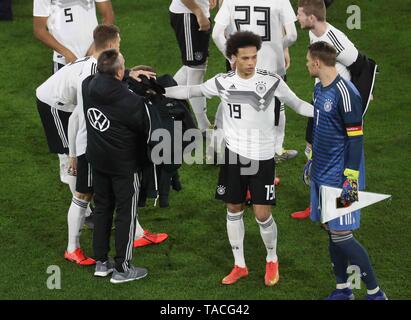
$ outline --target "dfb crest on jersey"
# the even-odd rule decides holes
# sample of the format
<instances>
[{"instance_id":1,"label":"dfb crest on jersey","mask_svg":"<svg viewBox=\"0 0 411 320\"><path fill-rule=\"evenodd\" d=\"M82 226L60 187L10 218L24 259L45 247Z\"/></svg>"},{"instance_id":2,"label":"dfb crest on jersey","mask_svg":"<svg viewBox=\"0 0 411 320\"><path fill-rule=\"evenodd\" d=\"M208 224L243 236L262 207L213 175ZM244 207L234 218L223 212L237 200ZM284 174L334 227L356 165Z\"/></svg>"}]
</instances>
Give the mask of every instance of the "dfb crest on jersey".
<instances>
[{"instance_id":1,"label":"dfb crest on jersey","mask_svg":"<svg viewBox=\"0 0 411 320\"><path fill-rule=\"evenodd\" d=\"M333 104L332 101L327 99L324 104L324 109L326 112L330 112L332 108Z\"/></svg>"},{"instance_id":2,"label":"dfb crest on jersey","mask_svg":"<svg viewBox=\"0 0 411 320\"><path fill-rule=\"evenodd\" d=\"M108 118L99 110L95 108L89 108L87 112L87 117L92 127L101 132L103 132L107 130L110 126L110 122Z\"/></svg>"},{"instance_id":3,"label":"dfb crest on jersey","mask_svg":"<svg viewBox=\"0 0 411 320\"><path fill-rule=\"evenodd\" d=\"M218 185L217 190L217 194L220 195L224 195L226 191L226 187L222 185Z\"/></svg>"},{"instance_id":4,"label":"dfb crest on jersey","mask_svg":"<svg viewBox=\"0 0 411 320\"><path fill-rule=\"evenodd\" d=\"M203 53L201 52L195 52L194 55L195 60L200 61L203 59Z\"/></svg>"},{"instance_id":5,"label":"dfb crest on jersey","mask_svg":"<svg viewBox=\"0 0 411 320\"><path fill-rule=\"evenodd\" d=\"M256 85L256 92L260 94L262 94L266 92L266 90L267 90L264 82L258 82Z\"/></svg>"}]
</instances>

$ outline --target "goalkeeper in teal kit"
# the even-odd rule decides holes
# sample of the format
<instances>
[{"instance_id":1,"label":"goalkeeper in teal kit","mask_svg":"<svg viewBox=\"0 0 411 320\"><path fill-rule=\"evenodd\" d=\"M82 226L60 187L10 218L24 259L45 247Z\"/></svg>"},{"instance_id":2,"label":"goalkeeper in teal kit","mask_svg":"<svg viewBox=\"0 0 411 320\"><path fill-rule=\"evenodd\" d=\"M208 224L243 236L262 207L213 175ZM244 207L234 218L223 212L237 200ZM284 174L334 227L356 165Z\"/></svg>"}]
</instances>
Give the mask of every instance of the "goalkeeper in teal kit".
<instances>
[{"instance_id":1,"label":"goalkeeper in teal kit","mask_svg":"<svg viewBox=\"0 0 411 320\"><path fill-rule=\"evenodd\" d=\"M307 55L307 67L311 76L319 78L320 82L315 86L314 95L314 113L313 142L311 170L311 220L316 221L321 221L321 210L319 201L320 185L342 188L340 200L342 206L348 206L353 202L358 201L358 189L363 190L365 179L363 144L362 110L361 97L354 85L349 81L344 80L338 73L335 67L336 59L336 49L324 42L316 42L310 46ZM367 300L385 300L386 296L378 286L367 252L354 236L352 232L360 227L360 211L358 210L328 222L324 227L329 232L329 250L337 283L336 289L325 299L332 300L350 300L354 299L346 271L349 264L358 266L361 271L361 277L367 288Z\"/></svg>"}]
</instances>

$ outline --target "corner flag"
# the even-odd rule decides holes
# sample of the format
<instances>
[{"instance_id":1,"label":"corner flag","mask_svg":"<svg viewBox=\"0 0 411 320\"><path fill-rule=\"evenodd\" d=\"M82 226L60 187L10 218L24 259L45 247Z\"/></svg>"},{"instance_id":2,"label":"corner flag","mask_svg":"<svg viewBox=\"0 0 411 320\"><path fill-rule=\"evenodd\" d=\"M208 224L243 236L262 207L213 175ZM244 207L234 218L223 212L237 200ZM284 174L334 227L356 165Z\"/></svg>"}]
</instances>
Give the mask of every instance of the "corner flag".
<instances>
[{"instance_id":1,"label":"corner flag","mask_svg":"<svg viewBox=\"0 0 411 320\"><path fill-rule=\"evenodd\" d=\"M354 202L348 207L339 208L337 205L337 198L339 198L341 194L342 189L325 186L321 186L320 189L321 216L321 222L325 223L329 221L340 217L354 211L391 197L391 195L380 194L368 192L359 191L358 194L359 201Z\"/></svg>"}]
</instances>

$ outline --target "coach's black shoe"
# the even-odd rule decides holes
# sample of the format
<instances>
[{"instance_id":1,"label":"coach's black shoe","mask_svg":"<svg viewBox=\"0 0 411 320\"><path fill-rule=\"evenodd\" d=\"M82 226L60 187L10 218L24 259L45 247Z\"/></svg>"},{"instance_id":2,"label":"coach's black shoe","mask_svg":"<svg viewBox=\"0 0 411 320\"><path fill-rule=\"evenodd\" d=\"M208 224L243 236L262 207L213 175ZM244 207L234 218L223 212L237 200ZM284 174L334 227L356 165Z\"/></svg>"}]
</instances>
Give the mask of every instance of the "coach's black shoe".
<instances>
[{"instance_id":1,"label":"coach's black shoe","mask_svg":"<svg viewBox=\"0 0 411 320\"><path fill-rule=\"evenodd\" d=\"M173 189L174 190L178 192L182 190L182 186L178 175L177 174L173 176L171 180L171 185Z\"/></svg>"},{"instance_id":2,"label":"coach's black shoe","mask_svg":"<svg viewBox=\"0 0 411 320\"><path fill-rule=\"evenodd\" d=\"M159 195L159 204L160 208L165 208L169 207L169 202L168 195Z\"/></svg>"}]
</instances>

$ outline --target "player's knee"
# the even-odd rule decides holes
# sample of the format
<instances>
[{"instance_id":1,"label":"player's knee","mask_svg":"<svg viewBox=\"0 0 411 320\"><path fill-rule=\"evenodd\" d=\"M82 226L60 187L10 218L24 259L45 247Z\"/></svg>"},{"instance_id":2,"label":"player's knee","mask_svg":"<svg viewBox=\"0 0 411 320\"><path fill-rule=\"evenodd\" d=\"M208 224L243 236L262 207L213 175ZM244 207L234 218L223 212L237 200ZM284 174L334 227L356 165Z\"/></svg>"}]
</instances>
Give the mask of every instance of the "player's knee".
<instances>
[{"instance_id":1,"label":"player's knee","mask_svg":"<svg viewBox=\"0 0 411 320\"><path fill-rule=\"evenodd\" d=\"M238 213L242 211L243 211L243 205L241 204L231 204L227 203L227 210L231 213Z\"/></svg>"},{"instance_id":2,"label":"player's knee","mask_svg":"<svg viewBox=\"0 0 411 320\"><path fill-rule=\"evenodd\" d=\"M89 202L91 201L92 197L92 195L88 193L81 193L76 191L75 194L75 195L78 199L83 200Z\"/></svg>"},{"instance_id":3,"label":"player's knee","mask_svg":"<svg viewBox=\"0 0 411 320\"><path fill-rule=\"evenodd\" d=\"M203 63L205 64L194 66L188 66L186 67L187 75L187 85L197 85L202 83L204 79L204 77L206 70L206 63Z\"/></svg>"},{"instance_id":4,"label":"player's knee","mask_svg":"<svg viewBox=\"0 0 411 320\"><path fill-rule=\"evenodd\" d=\"M271 213L271 206L263 205L254 205L253 208L255 215L256 219L261 222L265 221L270 217Z\"/></svg>"}]
</instances>

